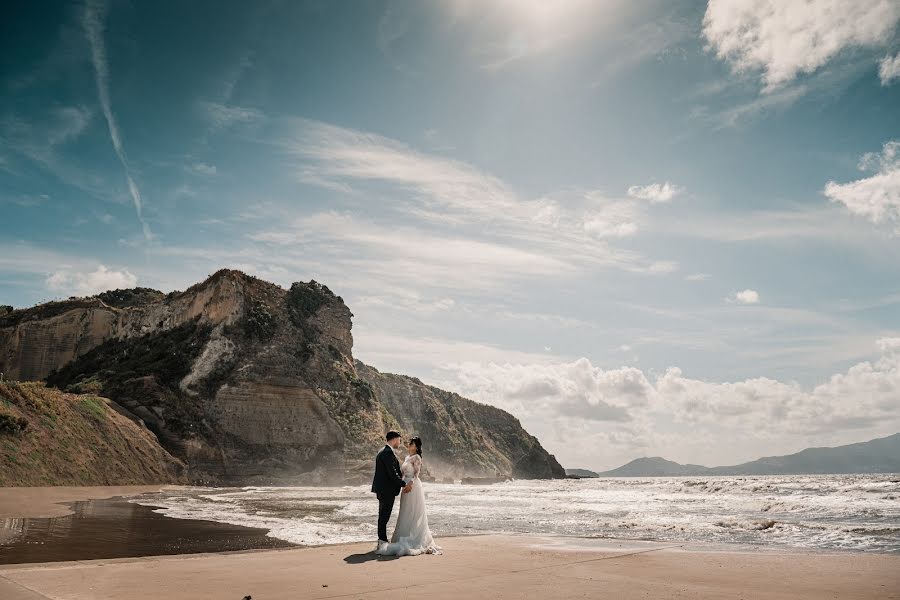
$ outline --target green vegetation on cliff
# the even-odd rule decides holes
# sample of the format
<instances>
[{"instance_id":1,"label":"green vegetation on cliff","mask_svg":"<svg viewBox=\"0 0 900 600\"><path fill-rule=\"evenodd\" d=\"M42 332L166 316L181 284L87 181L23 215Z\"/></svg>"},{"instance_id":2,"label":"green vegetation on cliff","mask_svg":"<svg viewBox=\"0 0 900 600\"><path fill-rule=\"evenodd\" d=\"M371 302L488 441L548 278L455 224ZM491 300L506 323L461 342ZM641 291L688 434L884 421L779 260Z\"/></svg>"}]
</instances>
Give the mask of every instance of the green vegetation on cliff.
<instances>
[{"instance_id":1,"label":"green vegetation on cliff","mask_svg":"<svg viewBox=\"0 0 900 600\"><path fill-rule=\"evenodd\" d=\"M210 335L210 327L199 324L194 320L166 331L137 338L110 339L49 375L46 383L65 391L79 393L93 392L114 399L120 404L133 408L133 400L153 395L156 399L156 405L166 416L165 431L156 426L157 421L151 414L139 414L157 435L174 434L180 437L190 437L204 428L202 407L179 387L180 382L190 371L193 363L202 350Z\"/></svg>"},{"instance_id":2,"label":"green vegetation on cliff","mask_svg":"<svg viewBox=\"0 0 900 600\"><path fill-rule=\"evenodd\" d=\"M107 305L119 308L143 306L155 302L159 302L165 298L165 294L152 288L136 287L137 288L111 290L100 293L96 296Z\"/></svg>"},{"instance_id":3,"label":"green vegetation on cliff","mask_svg":"<svg viewBox=\"0 0 900 600\"><path fill-rule=\"evenodd\" d=\"M109 401L96 396L70 394L46 387L41 383L21 383L0 381L0 486L111 485L125 485L159 483L186 483L183 464L164 450L150 431L117 411Z\"/></svg>"}]
</instances>

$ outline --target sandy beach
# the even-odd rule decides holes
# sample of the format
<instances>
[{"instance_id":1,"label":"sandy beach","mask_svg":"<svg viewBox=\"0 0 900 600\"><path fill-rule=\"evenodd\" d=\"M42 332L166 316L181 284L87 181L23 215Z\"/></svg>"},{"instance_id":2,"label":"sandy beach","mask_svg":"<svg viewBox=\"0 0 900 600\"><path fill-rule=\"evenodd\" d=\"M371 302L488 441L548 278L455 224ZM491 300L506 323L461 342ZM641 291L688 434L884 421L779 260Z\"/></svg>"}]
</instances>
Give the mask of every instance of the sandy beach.
<instances>
[{"instance_id":1,"label":"sandy beach","mask_svg":"<svg viewBox=\"0 0 900 600\"><path fill-rule=\"evenodd\" d=\"M764 599L900 599L900 557L887 555L711 551L695 547L646 542L595 541L531 536L478 536L441 539L446 554L381 560L369 552L372 544L354 544L323 547L180 556L0 566L0 596L6 600L141 600L145 599L238 600L250 595L255 600L350 598L427 598L435 600L467 598L683 598Z\"/></svg>"},{"instance_id":2,"label":"sandy beach","mask_svg":"<svg viewBox=\"0 0 900 600\"><path fill-rule=\"evenodd\" d=\"M364 598L426 597L431 599L560 597L565 598L610 598L847 599L900 598L900 556L892 554L784 551L704 544L653 542L526 535L481 535L440 539L444 555L380 559L370 552L373 544L363 543L312 547L0 565L0 599L13 600L233 599ZM82 488L7 488L0 490L0 516L10 517L58 515L70 513L62 503L154 492L167 486L127 486Z\"/></svg>"}]
</instances>

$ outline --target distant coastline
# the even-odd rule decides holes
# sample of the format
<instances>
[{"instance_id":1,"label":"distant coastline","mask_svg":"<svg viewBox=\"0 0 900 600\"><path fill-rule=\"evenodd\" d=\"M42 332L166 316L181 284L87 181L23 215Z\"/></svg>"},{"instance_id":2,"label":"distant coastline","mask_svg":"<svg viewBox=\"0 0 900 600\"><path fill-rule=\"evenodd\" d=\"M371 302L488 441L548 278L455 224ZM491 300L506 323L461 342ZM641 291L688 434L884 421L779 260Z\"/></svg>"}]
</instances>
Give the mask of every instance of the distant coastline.
<instances>
[{"instance_id":1,"label":"distant coastline","mask_svg":"<svg viewBox=\"0 0 900 600\"><path fill-rule=\"evenodd\" d=\"M618 468L606 471L596 472L586 469L566 469L567 475L573 478L614 477L730 476L753 475L900 474L900 432L892 435L863 442L834 447L809 448L793 454L783 456L765 457L749 462L731 466L708 467L694 464L682 464L659 457L644 457L636 459Z\"/></svg>"}]
</instances>

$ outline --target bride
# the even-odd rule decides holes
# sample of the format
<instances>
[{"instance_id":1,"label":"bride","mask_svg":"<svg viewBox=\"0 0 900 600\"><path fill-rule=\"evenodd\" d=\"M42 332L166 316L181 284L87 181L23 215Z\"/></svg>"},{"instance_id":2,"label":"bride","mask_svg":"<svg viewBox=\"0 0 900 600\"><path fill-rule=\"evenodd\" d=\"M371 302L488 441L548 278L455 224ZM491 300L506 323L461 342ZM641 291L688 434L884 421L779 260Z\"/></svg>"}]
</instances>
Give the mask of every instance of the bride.
<instances>
[{"instance_id":1,"label":"bride","mask_svg":"<svg viewBox=\"0 0 900 600\"><path fill-rule=\"evenodd\" d=\"M422 443L420 437L414 437L409 440L407 447L409 453L401 467L403 479L412 484L410 491L401 495L398 519L390 543L379 548L377 554L398 556L441 553L441 548L435 545L428 523L425 504L425 496L419 475L422 467Z\"/></svg>"}]
</instances>

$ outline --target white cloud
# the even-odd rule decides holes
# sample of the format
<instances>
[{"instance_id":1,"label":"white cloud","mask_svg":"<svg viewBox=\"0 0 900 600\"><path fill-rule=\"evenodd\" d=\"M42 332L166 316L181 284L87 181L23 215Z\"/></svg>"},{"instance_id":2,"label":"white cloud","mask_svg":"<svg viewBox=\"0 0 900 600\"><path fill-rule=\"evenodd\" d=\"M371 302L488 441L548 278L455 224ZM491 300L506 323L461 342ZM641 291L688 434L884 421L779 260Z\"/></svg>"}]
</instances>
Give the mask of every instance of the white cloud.
<instances>
[{"instance_id":1,"label":"white cloud","mask_svg":"<svg viewBox=\"0 0 900 600\"><path fill-rule=\"evenodd\" d=\"M759 293L751 288L736 292L730 299L732 301L741 304L758 304L760 300Z\"/></svg>"},{"instance_id":2,"label":"white cloud","mask_svg":"<svg viewBox=\"0 0 900 600\"><path fill-rule=\"evenodd\" d=\"M591 236L598 238L617 238L632 236L638 231L638 225L636 221L636 216L626 204L611 204L605 208L586 215L583 222L584 231Z\"/></svg>"},{"instance_id":3,"label":"white cloud","mask_svg":"<svg viewBox=\"0 0 900 600\"><path fill-rule=\"evenodd\" d=\"M56 126L48 133L47 142L50 147L54 147L72 140L81 135L87 127L91 119L91 114L89 110L83 107L68 106L56 109L55 114Z\"/></svg>"},{"instance_id":4,"label":"white cloud","mask_svg":"<svg viewBox=\"0 0 900 600\"><path fill-rule=\"evenodd\" d=\"M377 368L381 365L403 365L402 373L428 372L436 366L449 369L454 369L453 365L468 361L473 361L480 364L499 363L509 361L525 364L542 364L551 362L555 358L550 355L543 353L524 352L487 344L423 335L419 331L407 336L392 329L388 331L361 322L358 324L354 323L354 356L366 363ZM459 391L455 387L447 387L448 390Z\"/></svg>"},{"instance_id":5,"label":"white cloud","mask_svg":"<svg viewBox=\"0 0 900 600\"><path fill-rule=\"evenodd\" d=\"M879 77L882 85L885 86L889 84L895 79L900 78L900 53L892 57L890 56L886 56L879 62Z\"/></svg>"},{"instance_id":6,"label":"white cloud","mask_svg":"<svg viewBox=\"0 0 900 600\"><path fill-rule=\"evenodd\" d=\"M652 203L667 203L683 191L683 189L668 182L662 183L655 183L643 186L635 185L628 188L627 192L629 196L643 200L647 200Z\"/></svg>"},{"instance_id":7,"label":"white cloud","mask_svg":"<svg viewBox=\"0 0 900 600\"><path fill-rule=\"evenodd\" d=\"M210 127L213 132L226 129L239 124L251 123L263 119L264 115L259 110L247 107L235 106L217 102L202 101L198 104L204 116L209 123Z\"/></svg>"},{"instance_id":8,"label":"white cloud","mask_svg":"<svg viewBox=\"0 0 900 600\"><path fill-rule=\"evenodd\" d=\"M362 270L373 289L381 289L385 282L392 282L399 287L428 286L433 289L456 290L494 289L511 281L530 278L557 276L574 273L573 267L555 257L530 250L468 238L433 233L413 228L384 225L349 214L327 212L297 219L288 227L251 234L250 239L277 247L280 254L295 252L308 255L312 247L321 253L319 259L337 269L335 280L346 278L347 269Z\"/></svg>"},{"instance_id":9,"label":"white cloud","mask_svg":"<svg viewBox=\"0 0 900 600\"><path fill-rule=\"evenodd\" d=\"M867 153L860 161L860 170L875 170L873 176L842 184L831 181L826 184L824 193L831 201L841 203L854 214L864 217L876 225L891 222L900 228L900 141L890 141L885 143L881 153Z\"/></svg>"},{"instance_id":10,"label":"white cloud","mask_svg":"<svg viewBox=\"0 0 900 600\"><path fill-rule=\"evenodd\" d=\"M456 375L463 392L475 395L477 399L492 398L491 403L520 416L547 413L576 417L599 421L626 421L630 419L629 409L646 404L652 392L652 386L638 369L627 368L605 371L593 366L587 358L581 358L571 363L529 364L492 363L482 364L469 361L449 367Z\"/></svg>"},{"instance_id":11,"label":"white cloud","mask_svg":"<svg viewBox=\"0 0 900 600\"><path fill-rule=\"evenodd\" d=\"M704 273L695 273L685 276L685 280L693 282L702 281L708 280L711 276L711 275Z\"/></svg>"},{"instance_id":12,"label":"white cloud","mask_svg":"<svg viewBox=\"0 0 900 600\"><path fill-rule=\"evenodd\" d=\"M731 63L735 71L762 71L767 91L786 84L801 74L813 73L846 49L857 47L877 47L887 42L900 16L900 3L890 0L710 0L703 21L703 34L718 57Z\"/></svg>"},{"instance_id":13,"label":"white cloud","mask_svg":"<svg viewBox=\"0 0 900 600\"><path fill-rule=\"evenodd\" d=\"M596 327L596 324L579 319L556 314L513 311L502 307L498 308L485 305L482 312L488 315L490 319L498 318L529 323L547 324L557 329L564 328L569 328L588 329ZM467 307L468 310L478 312L478 307Z\"/></svg>"},{"instance_id":14,"label":"white cloud","mask_svg":"<svg viewBox=\"0 0 900 600\"><path fill-rule=\"evenodd\" d=\"M602 464L589 465L612 467L642 455L660 454L674 460L702 462L711 465L732 464L766 455L794 452L804 445L858 441L895 432L900 426L900 338L887 338L877 341L882 353L875 362L861 362L807 390L798 384L762 377L718 383L688 377L674 366L655 378L632 366L606 370L592 365L586 357L570 362L501 363L469 361L447 366L440 385L469 397L510 411L566 464L572 465L594 455ZM580 440L574 448L570 442Z\"/></svg>"},{"instance_id":15,"label":"white cloud","mask_svg":"<svg viewBox=\"0 0 900 600\"><path fill-rule=\"evenodd\" d=\"M187 184L181 184L173 189L171 193L171 197L176 199L185 198L193 198L197 196L198 192L191 186Z\"/></svg>"},{"instance_id":16,"label":"white cloud","mask_svg":"<svg viewBox=\"0 0 900 600\"><path fill-rule=\"evenodd\" d=\"M200 162L189 165L186 168L189 172L201 175L209 176L213 176L217 174L217 167L214 165Z\"/></svg>"},{"instance_id":17,"label":"white cloud","mask_svg":"<svg viewBox=\"0 0 900 600\"><path fill-rule=\"evenodd\" d=\"M877 340L876 343L883 354L892 354L900 350L900 338L894 337L885 337Z\"/></svg>"},{"instance_id":18,"label":"white cloud","mask_svg":"<svg viewBox=\"0 0 900 600\"><path fill-rule=\"evenodd\" d=\"M399 142L378 135L360 132L313 121L300 120L297 138L288 143L288 149L300 158L313 162L300 173L304 177L314 174L321 178L339 181L351 180L389 182L420 194L426 199L443 207L471 213L471 218L496 217L498 212L516 209L517 200L513 191L499 179L476 169L466 163L420 153Z\"/></svg>"},{"instance_id":19,"label":"white cloud","mask_svg":"<svg viewBox=\"0 0 900 600\"><path fill-rule=\"evenodd\" d=\"M9 204L14 204L24 208L31 208L40 206L46 204L50 198L48 194L30 194L28 195L4 196L0 196L0 204L8 203Z\"/></svg>"},{"instance_id":20,"label":"white cloud","mask_svg":"<svg viewBox=\"0 0 900 600\"><path fill-rule=\"evenodd\" d=\"M807 85L795 85L780 89L738 104L726 108L710 116L718 128L736 127L761 115L786 110L809 91Z\"/></svg>"},{"instance_id":21,"label":"white cloud","mask_svg":"<svg viewBox=\"0 0 900 600\"><path fill-rule=\"evenodd\" d=\"M413 314L428 316L452 310L457 306L452 298L445 297L437 298L423 298L419 293L409 290L403 290L395 289L391 295L362 295L352 300L351 304L355 313L372 308L376 308L380 310L399 311L406 315Z\"/></svg>"},{"instance_id":22,"label":"white cloud","mask_svg":"<svg viewBox=\"0 0 900 600\"><path fill-rule=\"evenodd\" d=\"M885 236L884 241L874 238L870 227L863 222L845 218L846 213L842 206L826 203L812 205L799 205L782 209L732 212L696 211L680 211L663 217L642 221L642 230L650 235L667 236L679 236L720 242L741 243L775 243L792 244L819 241L826 243L852 245L859 249L871 249L874 243L881 241L892 246L895 241Z\"/></svg>"},{"instance_id":23,"label":"white cloud","mask_svg":"<svg viewBox=\"0 0 900 600\"><path fill-rule=\"evenodd\" d=\"M135 287L137 283L137 277L127 270L112 270L103 265L99 265L94 271L87 272L66 268L59 269L48 276L45 282L48 289L53 292L66 295L84 296L93 295L106 290Z\"/></svg>"},{"instance_id":24,"label":"white cloud","mask_svg":"<svg viewBox=\"0 0 900 600\"><path fill-rule=\"evenodd\" d=\"M645 213L634 199L606 199L594 192L567 192L559 198L545 197L534 200L523 199L504 181L467 163L417 151L402 143L385 137L308 120L296 120L293 134L279 143L298 159L297 176L301 181L317 184L342 193L352 193L352 185L388 184L403 195L393 195L390 207L399 222L416 221L419 227L408 229L422 241L433 226L452 227L459 239L471 239L473 248L486 243L513 253L540 254L566 266L565 273L579 267L612 267L634 272L651 273L669 272L677 266L671 262L649 261L636 252L613 247L606 240L634 235L639 229L638 221ZM660 186L662 194L673 193L671 186L664 190Z\"/></svg>"},{"instance_id":25,"label":"white cloud","mask_svg":"<svg viewBox=\"0 0 900 600\"><path fill-rule=\"evenodd\" d=\"M72 167L61 159L58 149L81 136L87 129L92 118L91 110L80 106L66 106L51 109L44 118L33 116L27 120L10 116L0 119L0 148L18 153L48 170L61 180L96 195L99 186L91 177ZM0 164L14 166L5 159L1 159Z\"/></svg>"},{"instance_id":26,"label":"white cloud","mask_svg":"<svg viewBox=\"0 0 900 600\"><path fill-rule=\"evenodd\" d=\"M116 154L123 168L129 192L132 199L138 220L142 226L142 230L145 240L151 240L153 235L148 224L143 217L143 201L140 190L132 174L124 149L116 120L113 113L109 89L109 70L103 37L105 12L106 8L104 2L97 0L91 0L86 3L83 18L83 24L91 49L91 54L95 75L95 81L103 113L107 122L111 141Z\"/></svg>"}]
</instances>

